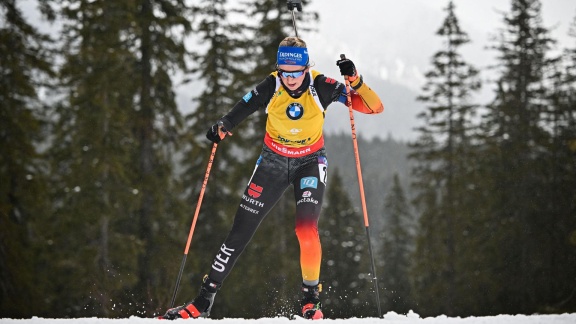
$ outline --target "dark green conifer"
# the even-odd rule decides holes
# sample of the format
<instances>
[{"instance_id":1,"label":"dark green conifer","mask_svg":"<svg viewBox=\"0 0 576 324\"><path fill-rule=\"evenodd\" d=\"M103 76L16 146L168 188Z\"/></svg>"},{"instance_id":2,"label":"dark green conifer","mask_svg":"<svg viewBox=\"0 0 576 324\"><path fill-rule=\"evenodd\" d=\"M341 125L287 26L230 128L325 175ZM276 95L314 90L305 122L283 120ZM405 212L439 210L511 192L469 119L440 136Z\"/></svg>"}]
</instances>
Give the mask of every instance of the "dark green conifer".
<instances>
[{"instance_id":1,"label":"dark green conifer","mask_svg":"<svg viewBox=\"0 0 576 324\"><path fill-rule=\"evenodd\" d=\"M492 265L490 280L494 284L489 286L486 311L490 313L510 312L515 313L531 313L558 300L556 293L560 287L555 285L556 275L551 270L560 265L554 264L551 269L550 257L557 255L553 243L559 233L554 229L561 219L547 207L556 203L549 195L550 157L549 143L553 141L546 116L547 104L547 76L555 60L549 53L554 43L541 21L541 2L536 0L512 0L510 11L504 15L504 24L493 47L498 53L496 70L497 74L495 97L483 119L484 130L481 168L482 178L487 180L481 182L483 196L490 195L483 208L487 220L483 225L490 235L484 239L491 248L491 253L484 256Z\"/></svg>"},{"instance_id":2,"label":"dark green conifer","mask_svg":"<svg viewBox=\"0 0 576 324\"><path fill-rule=\"evenodd\" d=\"M362 216L357 213L345 189L338 169L333 169L325 196L325 201L319 225L323 254L321 277L324 291L322 295L323 308L325 315L334 318L347 318L361 316L358 314L373 314L373 310L376 309L374 298L372 278L368 245Z\"/></svg>"},{"instance_id":3,"label":"dark green conifer","mask_svg":"<svg viewBox=\"0 0 576 324\"><path fill-rule=\"evenodd\" d=\"M382 242L382 249L378 264L381 270L379 274L381 285L383 292L384 310L404 314L413 309L415 305L409 276L413 260L411 257L414 249L414 239L416 232L416 225L410 205L407 197L397 174L394 174L393 183L389 191L386 196L383 207L384 223L384 228L379 237Z\"/></svg>"},{"instance_id":4,"label":"dark green conifer","mask_svg":"<svg viewBox=\"0 0 576 324\"><path fill-rule=\"evenodd\" d=\"M415 201L418 208L420 225L415 256L414 280L416 294L422 305L423 313L455 315L462 311L457 305L462 294L458 289L468 270L459 265L458 260L467 252L462 250L461 245L463 229L467 226L470 210L466 210L469 190L467 177L473 172L474 150L473 136L474 132L473 118L477 106L470 103L471 96L480 86L477 70L465 61L460 54L460 47L469 42L468 36L460 27L459 22L454 12L454 3L450 1L446 10L447 16L437 34L443 38L443 48L432 57L433 69L426 74L427 81L423 88L423 93L418 99L427 105L427 109L418 116L425 124L418 128L419 138L412 145L413 151L410 157L417 163L412 172L416 178L414 184L417 194Z\"/></svg>"},{"instance_id":5,"label":"dark green conifer","mask_svg":"<svg viewBox=\"0 0 576 324\"><path fill-rule=\"evenodd\" d=\"M165 268L177 268L178 260L170 259L159 266L155 261L165 256L167 250L173 250L173 240L165 231L174 231L174 222L179 219L179 192L172 173L172 161L182 120L175 103L170 74L185 68L182 38L171 33L172 28L181 27L184 33L189 29L183 2L159 1L125 1L100 1L58 2L53 4L63 21L62 44L64 62L60 74L63 99L56 110L56 130L51 154L53 159L54 207L50 234L57 251L62 251L54 270L61 275L53 283L54 291L67 291L53 299L50 309L67 311L70 316L105 315L129 313L151 314L152 308L167 305L173 279ZM63 231L71 234L63 238L57 235ZM67 246L80 246L76 251Z\"/></svg>"},{"instance_id":6,"label":"dark green conifer","mask_svg":"<svg viewBox=\"0 0 576 324\"><path fill-rule=\"evenodd\" d=\"M45 139L47 130L44 126L46 120L45 105L39 93L48 86L49 78L53 76L49 37L30 24L14 0L0 2L0 313L5 317L15 317L26 316L30 310L39 311L42 307L36 289L42 291L45 285L35 277L38 264L37 245L44 246L46 242L38 236L36 222L44 216L43 212L47 209L46 188L46 164L42 158L40 147L46 144ZM27 309L22 306L30 305Z\"/></svg>"}]
</instances>

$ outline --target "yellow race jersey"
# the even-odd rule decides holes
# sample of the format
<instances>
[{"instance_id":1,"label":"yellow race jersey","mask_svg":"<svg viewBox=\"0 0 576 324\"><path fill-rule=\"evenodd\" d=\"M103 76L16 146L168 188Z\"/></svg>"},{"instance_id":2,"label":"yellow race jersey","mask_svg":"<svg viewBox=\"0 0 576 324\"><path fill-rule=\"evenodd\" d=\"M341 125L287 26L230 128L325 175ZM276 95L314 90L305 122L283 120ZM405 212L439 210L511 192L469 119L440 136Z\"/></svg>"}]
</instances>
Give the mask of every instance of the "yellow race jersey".
<instances>
[{"instance_id":1,"label":"yellow race jersey","mask_svg":"<svg viewBox=\"0 0 576 324\"><path fill-rule=\"evenodd\" d=\"M325 110L322 106L314 85L314 79L320 74L316 71L310 71L310 87L298 98L294 98L289 95L277 76L277 72L271 73L276 79L276 89L266 108L267 117L265 142L274 150L283 155L292 156L300 156L308 154L320 149L323 145L323 126L325 118Z\"/></svg>"},{"instance_id":2,"label":"yellow race jersey","mask_svg":"<svg viewBox=\"0 0 576 324\"><path fill-rule=\"evenodd\" d=\"M292 97L290 92L284 88L277 72L271 73L252 90L245 95L221 120L227 130L231 130L251 114L263 108L267 114L266 131L264 144L280 155L292 157L300 157L316 152L324 146L323 131L325 112L329 105L334 102L347 103L347 91L345 85L316 71L309 71L304 83L301 95L297 98ZM376 93L365 84L361 76L351 83L350 95L353 109L362 113L369 114L381 113L384 108L380 99Z\"/></svg>"}]
</instances>

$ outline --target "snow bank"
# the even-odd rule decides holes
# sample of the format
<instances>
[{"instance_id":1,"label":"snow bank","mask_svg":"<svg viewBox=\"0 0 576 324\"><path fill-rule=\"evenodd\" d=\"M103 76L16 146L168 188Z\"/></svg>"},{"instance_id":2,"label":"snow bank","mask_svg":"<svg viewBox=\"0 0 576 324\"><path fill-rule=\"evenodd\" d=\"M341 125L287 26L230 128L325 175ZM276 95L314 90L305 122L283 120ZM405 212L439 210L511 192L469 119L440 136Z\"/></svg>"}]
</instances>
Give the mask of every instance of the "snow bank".
<instances>
[{"instance_id":1,"label":"snow bank","mask_svg":"<svg viewBox=\"0 0 576 324\"><path fill-rule=\"evenodd\" d=\"M576 313L572 314L544 315L503 315L483 317L452 318L445 316L422 318L417 314L411 312L406 315L397 314L393 312L386 313L383 319L377 318L324 319L322 322L328 322L327 324L433 324L576 324ZM32 317L31 319L0 319L0 324L111 324L143 324L158 323L157 319L133 317L122 319L86 318L62 319L53 319ZM310 322L307 320L299 318L293 320L283 317L276 318L244 319L239 318L221 319L199 319L193 320L197 323L211 324L285 324L297 322ZM182 323L184 320L178 320L174 323Z\"/></svg>"}]
</instances>

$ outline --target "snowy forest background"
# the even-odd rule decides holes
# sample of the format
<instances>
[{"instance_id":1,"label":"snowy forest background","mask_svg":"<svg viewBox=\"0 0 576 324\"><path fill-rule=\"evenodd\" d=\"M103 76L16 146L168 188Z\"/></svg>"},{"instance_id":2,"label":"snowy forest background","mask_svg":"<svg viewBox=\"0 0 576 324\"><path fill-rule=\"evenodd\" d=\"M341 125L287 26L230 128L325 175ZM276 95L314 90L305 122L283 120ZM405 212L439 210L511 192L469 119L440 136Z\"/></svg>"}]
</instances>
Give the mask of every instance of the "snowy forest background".
<instances>
[{"instance_id":1,"label":"snowy forest background","mask_svg":"<svg viewBox=\"0 0 576 324\"><path fill-rule=\"evenodd\" d=\"M58 37L37 29L23 17L16 0L0 1L0 317L145 317L164 312L169 305L211 147L204 137L206 129L273 69L278 42L293 31L285 1L247 0L236 4L222 0L187 2L183 0L38 0L43 16L62 27ZM494 81L481 82L477 69L459 53L470 39L459 25L451 0L446 2L445 20L436 33L444 45L430 51L431 65L418 99L423 105L417 139L407 143L388 138L358 138L383 310L405 313L411 309L422 316L456 316L576 312L576 13L571 32L572 45L559 52L551 50L554 44L540 18L540 0L511 0L489 50L498 53ZM334 134L326 136L331 178L319 227L324 251L322 272L324 313L331 318L376 316L364 225L362 221L350 134ZM264 222L217 297L212 317L259 317L294 313L299 297L300 277L292 195L290 189ZM255 114L219 145L177 300L180 304L192 298L230 226L233 215L261 148L265 114ZM184 114L177 104L174 87L195 78L204 86L191 98L192 112ZM300 29L311 32L321 13L306 10L298 15ZM472 101L480 86L494 88L493 100L486 106ZM196 41L193 48L184 46L188 39ZM245 23L238 15L253 17Z\"/></svg>"}]
</instances>

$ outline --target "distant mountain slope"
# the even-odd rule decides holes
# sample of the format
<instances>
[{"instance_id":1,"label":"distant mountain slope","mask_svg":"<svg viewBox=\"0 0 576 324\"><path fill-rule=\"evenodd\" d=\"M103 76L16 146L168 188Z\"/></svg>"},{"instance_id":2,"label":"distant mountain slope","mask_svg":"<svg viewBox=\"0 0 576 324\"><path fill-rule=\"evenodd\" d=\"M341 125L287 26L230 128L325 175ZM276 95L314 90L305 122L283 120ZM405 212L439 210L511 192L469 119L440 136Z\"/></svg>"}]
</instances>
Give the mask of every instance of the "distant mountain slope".
<instances>
[{"instance_id":1,"label":"distant mountain slope","mask_svg":"<svg viewBox=\"0 0 576 324\"><path fill-rule=\"evenodd\" d=\"M391 187L394 174L398 174L407 196L410 196L409 184L410 180L410 164L407 158L410 149L406 143L389 138L385 140L378 138L367 140L362 136L358 136L358 141L360 160L367 206L370 222L374 224L374 229L379 230L383 225L382 221L384 210L383 206L385 198ZM361 206L353 144L350 132L342 132L334 135L327 135L325 140L329 164L329 175L338 169L346 189L360 214Z\"/></svg>"},{"instance_id":2,"label":"distant mountain slope","mask_svg":"<svg viewBox=\"0 0 576 324\"><path fill-rule=\"evenodd\" d=\"M358 134L363 137L369 139L376 137L383 139L388 138L389 135L396 139L405 141L414 140L415 136L414 129L418 124L416 117L418 113L424 110L423 104L415 100L418 94L406 87L401 85L391 83L374 76L370 75L365 78L372 89L378 93L384 105L385 109L383 113L376 115L369 115L358 113L354 114L355 121ZM343 131L350 133L350 120L348 110L344 104L336 103L330 106L326 115L325 130L327 134L336 134Z\"/></svg>"}]
</instances>

